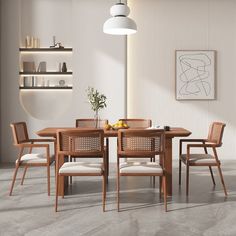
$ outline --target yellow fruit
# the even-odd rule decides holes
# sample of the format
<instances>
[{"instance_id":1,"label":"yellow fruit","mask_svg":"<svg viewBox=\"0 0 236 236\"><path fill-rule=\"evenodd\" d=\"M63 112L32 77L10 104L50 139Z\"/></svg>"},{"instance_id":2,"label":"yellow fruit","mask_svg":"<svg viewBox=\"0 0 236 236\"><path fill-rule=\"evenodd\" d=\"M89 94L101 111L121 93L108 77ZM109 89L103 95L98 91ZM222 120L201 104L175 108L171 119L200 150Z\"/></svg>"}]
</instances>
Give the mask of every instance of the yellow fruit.
<instances>
[{"instance_id":1,"label":"yellow fruit","mask_svg":"<svg viewBox=\"0 0 236 236\"><path fill-rule=\"evenodd\" d=\"M112 128L113 127L109 124L106 124L104 127L104 129L108 130Z\"/></svg>"},{"instance_id":2,"label":"yellow fruit","mask_svg":"<svg viewBox=\"0 0 236 236\"><path fill-rule=\"evenodd\" d=\"M118 123L120 127L123 126L123 121L119 120L121 121L118 121Z\"/></svg>"}]
</instances>

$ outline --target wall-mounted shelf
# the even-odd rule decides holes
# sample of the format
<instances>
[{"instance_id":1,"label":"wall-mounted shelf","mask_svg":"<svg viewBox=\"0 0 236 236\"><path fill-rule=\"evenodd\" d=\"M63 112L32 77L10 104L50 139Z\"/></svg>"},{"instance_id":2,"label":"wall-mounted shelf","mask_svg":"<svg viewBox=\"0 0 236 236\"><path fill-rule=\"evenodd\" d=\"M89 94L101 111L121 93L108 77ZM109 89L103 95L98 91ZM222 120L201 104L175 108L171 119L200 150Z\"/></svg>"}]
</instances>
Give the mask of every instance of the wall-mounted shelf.
<instances>
[{"instance_id":1,"label":"wall-mounted shelf","mask_svg":"<svg viewBox=\"0 0 236 236\"><path fill-rule=\"evenodd\" d=\"M22 90L49 90L47 89L54 90L66 90L64 89L68 90L72 90L74 88L71 86L67 86L61 87L57 86L51 87L53 86L49 87L51 86L47 87L46 86L44 87L26 87L20 86L19 89Z\"/></svg>"},{"instance_id":2,"label":"wall-mounted shelf","mask_svg":"<svg viewBox=\"0 0 236 236\"><path fill-rule=\"evenodd\" d=\"M19 48L19 51L22 52L72 52L72 48Z\"/></svg>"},{"instance_id":3,"label":"wall-mounted shelf","mask_svg":"<svg viewBox=\"0 0 236 236\"><path fill-rule=\"evenodd\" d=\"M67 75L71 75L74 73L71 71L69 72L19 72L20 75L31 76L35 76L40 75L38 76L46 75L44 76L49 75L60 75L62 76Z\"/></svg>"}]
</instances>

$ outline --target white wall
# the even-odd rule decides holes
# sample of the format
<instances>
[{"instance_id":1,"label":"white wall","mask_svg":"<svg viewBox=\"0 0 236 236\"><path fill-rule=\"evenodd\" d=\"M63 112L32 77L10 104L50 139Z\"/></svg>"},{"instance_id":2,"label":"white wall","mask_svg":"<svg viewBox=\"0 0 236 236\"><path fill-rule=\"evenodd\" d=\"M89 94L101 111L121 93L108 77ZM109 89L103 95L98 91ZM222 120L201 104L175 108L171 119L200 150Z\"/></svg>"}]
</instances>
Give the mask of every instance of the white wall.
<instances>
[{"instance_id":1,"label":"white wall","mask_svg":"<svg viewBox=\"0 0 236 236\"><path fill-rule=\"evenodd\" d=\"M1 45L2 50L1 57L2 61L1 80L1 156L1 161L6 162L14 161L17 153L15 148L12 145L12 139L9 124L15 121L27 121L30 135L34 136L36 131L45 127L52 126L61 126L67 127L75 125L75 119L81 117L93 117L93 114L89 106L86 102L86 95L85 91L88 86L93 86L106 95L108 99L108 107L101 113L101 117L108 118L112 122L125 115L125 91L126 67L125 63L126 53L126 41L125 37L117 37L106 35L102 32L102 25L109 16L109 10L114 2L109 0L101 0L97 1L89 0L21 0L2 0L1 17L1 28L2 32ZM43 46L50 45L52 40L52 35L57 35L57 39L61 41L65 44L73 47L72 65L73 73L73 93L72 101L65 113L60 116L56 116L53 120L45 121L34 119L25 112L20 104L18 87L19 55L18 48L26 34L38 35L41 39ZM115 160L115 152L113 152L112 160ZM58 97L63 104L64 100Z\"/></svg>"},{"instance_id":2,"label":"white wall","mask_svg":"<svg viewBox=\"0 0 236 236\"><path fill-rule=\"evenodd\" d=\"M236 69L235 65L236 59L236 1L234 0L163 0L130 0L131 12L138 26L138 33L128 38L128 117L145 117L153 119L154 123L158 124L184 127L192 131L194 137L206 137L208 126L211 121L222 121L227 124L223 141L224 143L220 153L225 158L230 158L234 159L236 155L236 99L235 95L236 87ZM217 50L217 99L213 101L176 101L174 88L175 78L175 49L212 49ZM177 156L177 139L175 139L174 146L174 155Z\"/></svg>"},{"instance_id":3,"label":"white wall","mask_svg":"<svg viewBox=\"0 0 236 236\"><path fill-rule=\"evenodd\" d=\"M1 120L1 162L15 161L16 152L12 145L12 140L9 126L10 122L24 120L28 122L30 132L33 136L35 131L48 126L73 126L75 118L93 116L86 101L85 90L88 85L94 86L107 95L109 103L107 109L102 113L102 117L108 117L112 122L125 115L125 77L126 51L125 38L106 35L102 33L102 24L109 16L109 8L116 1L106 0L95 1L91 0L57 0L22 0L23 5L29 3L34 13L35 24L28 28L25 18L20 18L22 10L21 0L1 0L1 8L1 49ZM235 95L236 85L235 79L236 39L236 0L230 0L134 0L130 0L131 14L138 26L138 33L128 38L128 116L133 117L145 117L153 119L153 123L185 127L193 132L194 137L205 137L210 121L219 120L227 123L224 139L224 144L220 153L226 158L234 158L236 154L236 114L234 110L236 103ZM52 27L56 29L59 36L72 45L74 50L72 64L74 75L74 81L73 100L68 110L61 116L51 121L40 121L29 116L22 108L19 101L18 78L18 47L25 30L32 30L32 34L42 34L39 9L45 5L52 7L56 4L59 8L65 4L71 18L65 21L71 21L70 30L66 29L67 34L63 37L57 23L52 20L58 17L57 13L52 10L52 16L42 16L50 22L41 37L47 43L54 34ZM174 93L174 53L175 49L217 49L217 101L176 101ZM174 143L174 155L177 156L177 138ZM113 149L112 161L115 161L115 153Z\"/></svg>"}]
</instances>

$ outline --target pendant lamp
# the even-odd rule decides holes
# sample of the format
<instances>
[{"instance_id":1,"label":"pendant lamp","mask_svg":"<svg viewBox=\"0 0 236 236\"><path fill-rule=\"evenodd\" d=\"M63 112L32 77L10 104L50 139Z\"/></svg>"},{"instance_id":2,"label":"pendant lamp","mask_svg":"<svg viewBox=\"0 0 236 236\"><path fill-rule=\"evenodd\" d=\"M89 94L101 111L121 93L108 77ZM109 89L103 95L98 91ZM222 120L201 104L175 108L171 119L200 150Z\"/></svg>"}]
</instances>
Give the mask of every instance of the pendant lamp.
<instances>
[{"instance_id":1,"label":"pendant lamp","mask_svg":"<svg viewBox=\"0 0 236 236\"><path fill-rule=\"evenodd\" d=\"M103 32L107 34L118 35L128 35L133 34L137 32L137 28L136 24L131 18L127 17L129 15L130 11L129 7L125 4L120 1L111 7L110 12L110 13L112 17L110 18L104 23L103 28Z\"/></svg>"}]
</instances>

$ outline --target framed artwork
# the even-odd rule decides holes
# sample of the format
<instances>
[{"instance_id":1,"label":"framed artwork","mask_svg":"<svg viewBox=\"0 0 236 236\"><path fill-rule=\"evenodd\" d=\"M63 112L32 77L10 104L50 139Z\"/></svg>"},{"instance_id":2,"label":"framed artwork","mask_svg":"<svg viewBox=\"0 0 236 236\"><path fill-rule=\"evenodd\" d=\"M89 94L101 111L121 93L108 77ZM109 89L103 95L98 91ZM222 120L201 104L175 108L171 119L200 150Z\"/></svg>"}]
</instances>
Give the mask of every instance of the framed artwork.
<instances>
[{"instance_id":1,"label":"framed artwork","mask_svg":"<svg viewBox=\"0 0 236 236\"><path fill-rule=\"evenodd\" d=\"M215 100L216 76L216 50L176 50L175 55L175 94L177 100Z\"/></svg>"}]
</instances>

